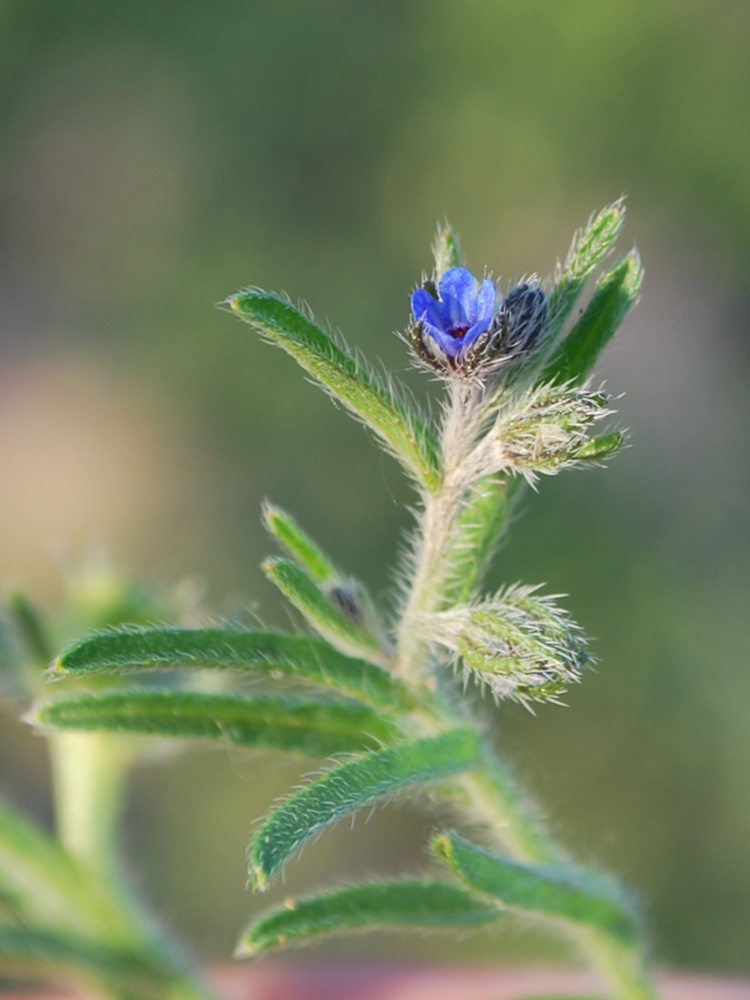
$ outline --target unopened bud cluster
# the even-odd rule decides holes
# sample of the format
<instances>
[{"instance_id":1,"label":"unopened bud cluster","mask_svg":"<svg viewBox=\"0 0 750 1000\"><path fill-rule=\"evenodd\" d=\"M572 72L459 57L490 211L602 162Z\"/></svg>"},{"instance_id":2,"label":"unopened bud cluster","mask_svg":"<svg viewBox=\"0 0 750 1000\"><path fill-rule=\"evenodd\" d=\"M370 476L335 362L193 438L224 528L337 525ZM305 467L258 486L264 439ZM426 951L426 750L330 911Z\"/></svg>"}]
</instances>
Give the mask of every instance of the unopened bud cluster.
<instances>
[{"instance_id":1,"label":"unopened bud cluster","mask_svg":"<svg viewBox=\"0 0 750 1000\"><path fill-rule=\"evenodd\" d=\"M516 586L499 593L487 601L427 615L420 620L420 630L425 639L441 645L462 660L465 677L473 676L482 686L487 686L496 699L510 698L522 702L556 700L571 683L577 682L589 658L585 650L585 640L579 629L555 603L553 597L535 596L533 588Z\"/></svg>"}]
</instances>

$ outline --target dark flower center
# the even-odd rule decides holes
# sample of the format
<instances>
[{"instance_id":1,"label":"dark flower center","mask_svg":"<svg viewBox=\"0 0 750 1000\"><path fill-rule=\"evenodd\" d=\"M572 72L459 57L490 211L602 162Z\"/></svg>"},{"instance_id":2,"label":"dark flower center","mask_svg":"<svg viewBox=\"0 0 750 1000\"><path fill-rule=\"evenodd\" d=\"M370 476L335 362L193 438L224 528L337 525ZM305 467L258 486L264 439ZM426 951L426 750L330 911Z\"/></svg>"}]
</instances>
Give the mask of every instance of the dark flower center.
<instances>
[{"instance_id":1,"label":"dark flower center","mask_svg":"<svg viewBox=\"0 0 750 1000\"><path fill-rule=\"evenodd\" d=\"M464 326L458 326L452 327L447 331L451 337L458 340L463 338L470 328L469 324Z\"/></svg>"}]
</instances>

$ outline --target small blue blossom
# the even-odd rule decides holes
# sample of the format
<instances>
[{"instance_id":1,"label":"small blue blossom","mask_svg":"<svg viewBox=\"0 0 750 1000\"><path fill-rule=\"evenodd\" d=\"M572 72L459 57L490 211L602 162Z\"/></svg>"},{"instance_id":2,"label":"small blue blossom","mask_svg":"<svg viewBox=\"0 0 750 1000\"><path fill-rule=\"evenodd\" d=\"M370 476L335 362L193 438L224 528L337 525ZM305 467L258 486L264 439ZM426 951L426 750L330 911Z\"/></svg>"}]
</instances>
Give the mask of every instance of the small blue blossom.
<instances>
[{"instance_id":1,"label":"small blue blossom","mask_svg":"<svg viewBox=\"0 0 750 1000\"><path fill-rule=\"evenodd\" d=\"M457 360L461 359L481 335L489 331L495 318L496 288L492 280L484 279L479 285L468 269L453 266L445 272L440 280L438 290L431 282L413 292L411 299L411 304L414 320L447 358Z\"/></svg>"}]
</instances>

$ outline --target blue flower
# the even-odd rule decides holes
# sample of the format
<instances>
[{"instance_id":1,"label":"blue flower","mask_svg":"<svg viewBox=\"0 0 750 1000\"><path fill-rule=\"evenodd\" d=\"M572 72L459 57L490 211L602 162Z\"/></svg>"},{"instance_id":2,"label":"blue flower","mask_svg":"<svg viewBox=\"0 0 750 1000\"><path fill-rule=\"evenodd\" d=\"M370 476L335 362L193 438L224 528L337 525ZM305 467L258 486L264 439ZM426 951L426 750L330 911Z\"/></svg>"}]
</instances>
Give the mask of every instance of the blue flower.
<instances>
[{"instance_id":1,"label":"blue flower","mask_svg":"<svg viewBox=\"0 0 750 1000\"><path fill-rule=\"evenodd\" d=\"M494 283L488 279L483 280L480 285L466 268L452 267L445 272L440 280L438 290L431 281L414 291L411 298L411 305L415 323L421 327L422 335L429 337L447 358L460 361L481 336L489 331L495 318L496 290Z\"/></svg>"}]
</instances>

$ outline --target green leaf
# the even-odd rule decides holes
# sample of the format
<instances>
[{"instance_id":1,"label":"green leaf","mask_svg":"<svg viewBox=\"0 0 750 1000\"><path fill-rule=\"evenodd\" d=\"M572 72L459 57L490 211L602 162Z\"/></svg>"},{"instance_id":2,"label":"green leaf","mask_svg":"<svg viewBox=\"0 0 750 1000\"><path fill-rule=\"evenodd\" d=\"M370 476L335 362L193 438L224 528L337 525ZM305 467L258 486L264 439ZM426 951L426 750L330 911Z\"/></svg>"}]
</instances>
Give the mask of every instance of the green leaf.
<instances>
[{"instance_id":1,"label":"green leaf","mask_svg":"<svg viewBox=\"0 0 750 1000\"><path fill-rule=\"evenodd\" d=\"M453 267L465 266L464 258L461 251L459 239L448 223L439 227L433 248L435 281L438 281L447 270Z\"/></svg>"},{"instance_id":2,"label":"green leaf","mask_svg":"<svg viewBox=\"0 0 750 1000\"><path fill-rule=\"evenodd\" d=\"M621 231L624 221L625 210L623 201L619 200L606 208L593 218L582 232L577 233L565 262L550 296L548 313L549 318L544 339L553 340L564 326L588 280L612 249Z\"/></svg>"},{"instance_id":3,"label":"green leaf","mask_svg":"<svg viewBox=\"0 0 750 1000\"><path fill-rule=\"evenodd\" d=\"M231 297L227 303L232 311L297 360L300 365L376 433L419 482L431 491L437 490L440 482L439 448L432 433L419 416L401 399L362 365L309 318L282 297L256 289L248 289Z\"/></svg>"},{"instance_id":4,"label":"green leaf","mask_svg":"<svg viewBox=\"0 0 750 1000\"><path fill-rule=\"evenodd\" d=\"M412 708L411 699L405 687L387 672L364 661L344 656L326 643L316 639L273 632L215 628L195 629L165 627L159 628L121 628L100 632L82 640L64 651L53 665L52 674L70 676L180 668L197 669L212 668L284 674L333 689L379 707L400 710Z\"/></svg>"},{"instance_id":5,"label":"green leaf","mask_svg":"<svg viewBox=\"0 0 750 1000\"><path fill-rule=\"evenodd\" d=\"M539 382L583 382L594 366L601 352L612 337L638 298L643 278L643 270L637 252L633 251L601 277L589 304L546 366Z\"/></svg>"},{"instance_id":6,"label":"green leaf","mask_svg":"<svg viewBox=\"0 0 750 1000\"><path fill-rule=\"evenodd\" d=\"M277 556L265 560L262 564L265 574L328 642L346 655L365 659L380 667L388 666L389 658L378 638L364 625L360 616L342 600L337 603L323 591L308 573L292 561Z\"/></svg>"},{"instance_id":7,"label":"green leaf","mask_svg":"<svg viewBox=\"0 0 750 1000\"><path fill-rule=\"evenodd\" d=\"M0 892L7 906L27 924L36 924L93 937L98 940L112 942L133 942L133 936L125 915L101 891L90 872L77 865L58 843L6 803L0 801Z\"/></svg>"},{"instance_id":8,"label":"green leaf","mask_svg":"<svg viewBox=\"0 0 750 1000\"><path fill-rule=\"evenodd\" d=\"M263 509L263 520L268 530L318 584L323 586L342 582L344 576L308 535L300 527L290 515L278 507L265 503Z\"/></svg>"},{"instance_id":9,"label":"green leaf","mask_svg":"<svg viewBox=\"0 0 750 1000\"><path fill-rule=\"evenodd\" d=\"M629 902L617 885L599 874L560 866L534 866L521 864L493 854L454 834L437 836L432 845L433 851L472 890L485 894L501 902L504 906L543 918L559 919L593 927L629 945L638 937L638 921Z\"/></svg>"},{"instance_id":10,"label":"green leaf","mask_svg":"<svg viewBox=\"0 0 750 1000\"><path fill-rule=\"evenodd\" d=\"M247 928L235 955L241 957L255 955L276 947L289 945L322 934L366 928L410 927L425 928L465 928L499 919L502 915L497 908L452 882L414 881L362 884L306 899L291 901L262 917Z\"/></svg>"},{"instance_id":11,"label":"green leaf","mask_svg":"<svg viewBox=\"0 0 750 1000\"><path fill-rule=\"evenodd\" d=\"M203 738L243 746L276 749L316 756L370 749L394 738L396 731L373 710L355 703L333 703L195 692L119 691L69 697L37 706L29 714L28 720L41 727L61 731L117 732L186 739Z\"/></svg>"},{"instance_id":12,"label":"green leaf","mask_svg":"<svg viewBox=\"0 0 750 1000\"><path fill-rule=\"evenodd\" d=\"M165 996L185 996L197 1000L206 995L197 984L187 983L182 970L170 966L163 957L149 950L112 947L97 941L63 931L54 931L43 927L1 926L0 931L0 969L6 975L40 978L70 987L72 979L84 995L112 996L124 1000L159 1000Z\"/></svg>"},{"instance_id":13,"label":"green leaf","mask_svg":"<svg viewBox=\"0 0 750 1000\"><path fill-rule=\"evenodd\" d=\"M5 973L52 974L57 978L70 973L83 973L86 978L93 973L97 978L103 976L109 980L126 978L135 971L142 972L142 966L134 957L95 945L83 938L42 928L2 926L0 930L0 967Z\"/></svg>"},{"instance_id":14,"label":"green leaf","mask_svg":"<svg viewBox=\"0 0 750 1000\"><path fill-rule=\"evenodd\" d=\"M365 586L359 581L347 576L333 564L312 539L305 533L291 516L279 508L266 503L263 510L264 521L269 531L309 575L323 591L329 603L369 634L379 649L383 646L382 630L376 608Z\"/></svg>"},{"instance_id":15,"label":"green leaf","mask_svg":"<svg viewBox=\"0 0 750 1000\"><path fill-rule=\"evenodd\" d=\"M40 615L32 604L24 594L18 591L11 591L7 597L7 606L9 614L25 646L27 655L40 664L47 665L53 657L53 649Z\"/></svg>"},{"instance_id":16,"label":"green leaf","mask_svg":"<svg viewBox=\"0 0 750 1000\"><path fill-rule=\"evenodd\" d=\"M434 738L427 738L369 754L339 766L286 800L268 817L256 833L248 849L249 877L256 887L263 891L271 878L295 851L324 828L361 807L407 787L456 774L475 765L479 754L479 737L473 729L457 729Z\"/></svg>"},{"instance_id":17,"label":"green leaf","mask_svg":"<svg viewBox=\"0 0 750 1000\"><path fill-rule=\"evenodd\" d=\"M449 607L470 601L481 584L509 521L513 506L525 483L522 477L505 478L498 476L488 476L478 482L468 494L458 522L451 552L449 576L445 590L445 606Z\"/></svg>"}]
</instances>

